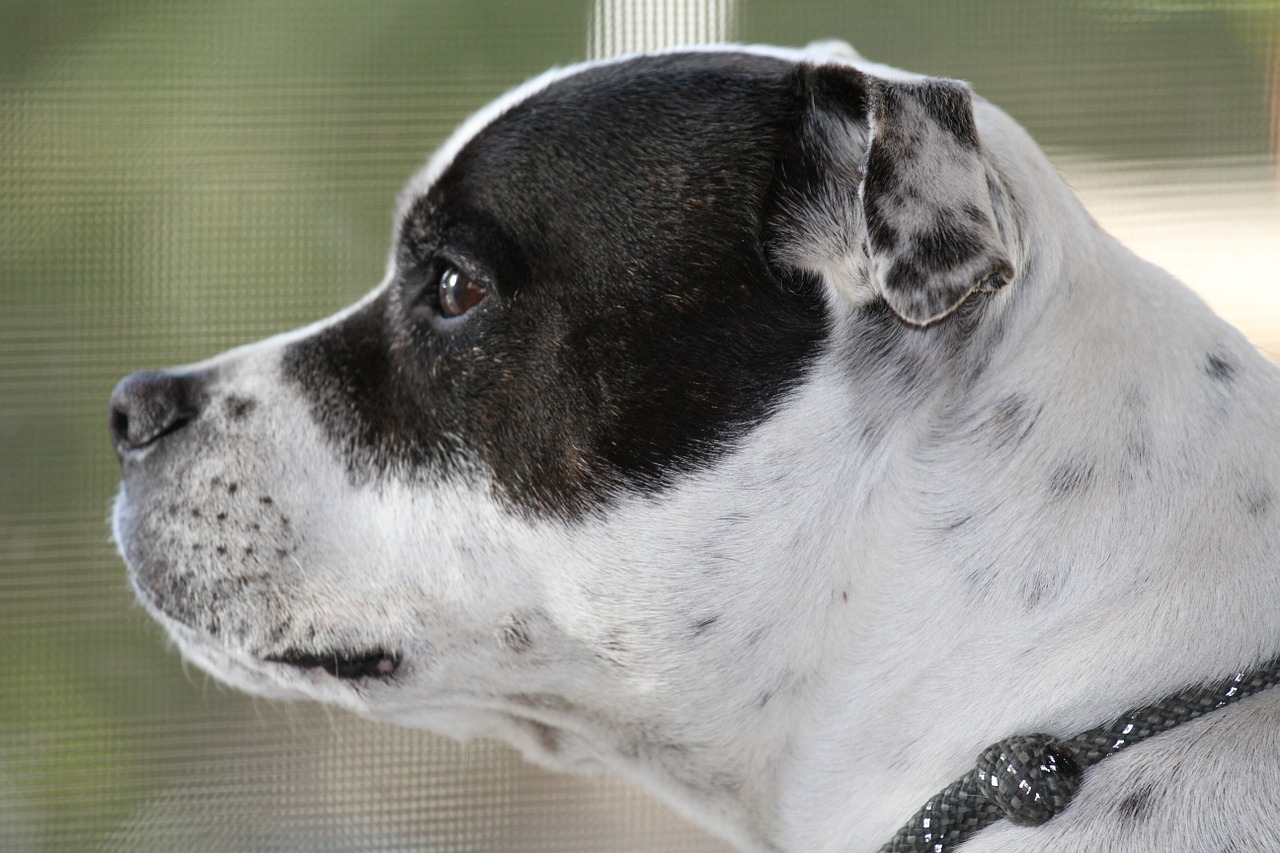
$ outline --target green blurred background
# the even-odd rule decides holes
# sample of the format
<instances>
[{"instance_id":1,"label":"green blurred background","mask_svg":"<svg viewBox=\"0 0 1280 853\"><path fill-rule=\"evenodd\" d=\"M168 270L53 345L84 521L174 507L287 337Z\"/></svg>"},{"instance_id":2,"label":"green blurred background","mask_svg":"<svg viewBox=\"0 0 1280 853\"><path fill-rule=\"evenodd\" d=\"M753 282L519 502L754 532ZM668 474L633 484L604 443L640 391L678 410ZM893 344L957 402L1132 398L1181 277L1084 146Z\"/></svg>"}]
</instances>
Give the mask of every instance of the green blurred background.
<instances>
[{"instance_id":1,"label":"green blurred background","mask_svg":"<svg viewBox=\"0 0 1280 853\"><path fill-rule=\"evenodd\" d=\"M697 850L724 849L620 783L543 775L493 743L459 746L424 734L379 727L315 707L254 702L187 670L133 602L106 523L117 471L105 435L107 393L130 370L183 362L317 318L355 299L381 278L393 199L401 184L454 125L493 96L546 67L585 57L592 0L435 0L371 2L0 2L0 651L8 663L0 689L0 850ZM791 45L834 36L848 40L871 59L966 80L1029 127L1107 226L1183 276L1270 352L1280 352L1280 236L1275 155L1280 117L1280 2L1145 2L1141 0L812 1L743 0L732 7L730 37Z\"/></svg>"}]
</instances>

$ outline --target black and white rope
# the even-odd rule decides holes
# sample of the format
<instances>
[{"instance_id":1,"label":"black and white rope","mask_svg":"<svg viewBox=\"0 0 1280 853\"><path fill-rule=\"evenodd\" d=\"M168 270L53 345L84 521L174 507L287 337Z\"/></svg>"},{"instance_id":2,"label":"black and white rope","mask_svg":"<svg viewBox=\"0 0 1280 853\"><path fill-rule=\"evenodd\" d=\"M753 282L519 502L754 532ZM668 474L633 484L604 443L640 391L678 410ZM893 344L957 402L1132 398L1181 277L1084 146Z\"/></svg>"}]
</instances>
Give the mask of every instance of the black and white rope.
<instances>
[{"instance_id":1,"label":"black and white rope","mask_svg":"<svg viewBox=\"0 0 1280 853\"><path fill-rule=\"evenodd\" d=\"M1240 672L1214 685L1186 690L1154 704L1125 713L1113 721L1064 740L1041 734L1013 736L984 749L975 768L931 798L879 853L949 853L974 834L1001 819L1028 826L1040 825L1062 811L1070 802L1079 785L1084 770L1124 748L1280 683L1280 658L1254 670Z\"/></svg>"}]
</instances>

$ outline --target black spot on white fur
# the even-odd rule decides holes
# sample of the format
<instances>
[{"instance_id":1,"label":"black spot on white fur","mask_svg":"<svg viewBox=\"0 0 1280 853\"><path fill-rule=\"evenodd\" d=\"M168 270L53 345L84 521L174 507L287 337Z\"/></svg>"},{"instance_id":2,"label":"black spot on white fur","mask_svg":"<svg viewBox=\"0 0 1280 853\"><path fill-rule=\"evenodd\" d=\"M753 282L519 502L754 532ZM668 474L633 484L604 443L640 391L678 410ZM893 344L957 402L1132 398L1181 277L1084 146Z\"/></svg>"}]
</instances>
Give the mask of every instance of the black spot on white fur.
<instances>
[{"instance_id":1,"label":"black spot on white fur","mask_svg":"<svg viewBox=\"0 0 1280 853\"><path fill-rule=\"evenodd\" d=\"M522 718L518 718L517 722L530 733L540 748L549 755L556 755L562 747L562 739L559 730L537 721Z\"/></svg>"},{"instance_id":2,"label":"black spot on white fur","mask_svg":"<svg viewBox=\"0 0 1280 853\"><path fill-rule=\"evenodd\" d=\"M1238 367L1233 357L1228 354L1209 353L1206 357L1204 368L1209 377L1219 382L1228 383L1234 380Z\"/></svg>"},{"instance_id":3,"label":"black spot on white fur","mask_svg":"<svg viewBox=\"0 0 1280 853\"><path fill-rule=\"evenodd\" d=\"M237 421L245 419L253 412L257 405L257 401L253 398L236 395L228 395L223 402L224 411L228 419L232 421Z\"/></svg>"},{"instance_id":4,"label":"black spot on white fur","mask_svg":"<svg viewBox=\"0 0 1280 853\"><path fill-rule=\"evenodd\" d=\"M701 619L692 625L691 633L695 638L703 635L715 625L719 621L719 616L712 616Z\"/></svg>"},{"instance_id":5,"label":"black spot on white fur","mask_svg":"<svg viewBox=\"0 0 1280 853\"><path fill-rule=\"evenodd\" d=\"M519 654L529 651L533 644L533 633L529 618L519 614L511 614L499 625L498 630L500 641L509 651Z\"/></svg>"},{"instance_id":6,"label":"black spot on white fur","mask_svg":"<svg viewBox=\"0 0 1280 853\"><path fill-rule=\"evenodd\" d=\"M573 518L601 506L621 490L651 492L716 458L775 408L817 352L829 322L816 279L769 265L763 236L780 157L800 111L787 62L732 53L646 57L582 71L516 105L466 144L428 193L411 204L397 247L395 285L342 322L289 347L284 371L310 399L312 412L356 479L392 474L448 476L476 462L489 473L501 498L530 513ZM433 280L444 263L461 265L490 284L490 297L462 321L446 327L430 314Z\"/></svg>"},{"instance_id":7,"label":"black spot on white fur","mask_svg":"<svg viewBox=\"0 0 1280 853\"><path fill-rule=\"evenodd\" d=\"M1126 796L1116 806L1116 816L1125 827L1129 829L1137 828L1148 822L1152 815L1154 804L1155 791L1154 786L1144 786Z\"/></svg>"},{"instance_id":8,"label":"black spot on white fur","mask_svg":"<svg viewBox=\"0 0 1280 853\"><path fill-rule=\"evenodd\" d=\"M1242 494L1241 499L1249 515L1254 518L1260 518L1267 515L1273 506L1275 499L1274 487L1268 482L1262 481L1257 483Z\"/></svg>"},{"instance_id":9,"label":"black spot on white fur","mask_svg":"<svg viewBox=\"0 0 1280 853\"><path fill-rule=\"evenodd\" d=\"M1039 407L1033 407L1028 401L1025 395L1018 393L1011 393L997 400L990 410L989 416L981 424L981 432L987 437L994 448L1016 447L1026 439L1033 428L1040 413Z\"/></svg>"},{"instance_id":10,"label":"black spot on white fur","mask_svg":"<svg viewBox=\"0 0 1280 853\"><path fill-rule=\"evenodd\" d=\"M1059 597L1066 582L1066 578L1062 573L1054 571L1037 569L1031 571L1024 577L1021 585L1020 592L1024 607L1028 610L1035 610L1056 601Z\"/></svg>"},{"instance_id":11,"label":"black spot on white fur","mask_svg":"<svg viewBox=\"0 0 1280 853\"><path fill-rule=\"evenodd\" d=\"M1076 458L1062 463L1052 472L1049 483L1049 494L1054 499L1061 499L1084 490L1091 484L1094 476L1094 465L1086 459Z\"/></svg>"}]
</instances>

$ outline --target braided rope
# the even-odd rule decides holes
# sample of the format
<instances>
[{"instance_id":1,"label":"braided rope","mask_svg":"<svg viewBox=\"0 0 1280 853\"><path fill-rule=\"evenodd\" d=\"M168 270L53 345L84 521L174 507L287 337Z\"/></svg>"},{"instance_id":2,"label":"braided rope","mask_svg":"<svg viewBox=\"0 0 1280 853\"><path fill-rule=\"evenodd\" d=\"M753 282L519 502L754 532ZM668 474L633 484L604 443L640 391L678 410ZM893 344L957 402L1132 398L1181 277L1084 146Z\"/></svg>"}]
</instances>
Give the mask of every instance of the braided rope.
<instances>
[{"instance_id":1,"label":"braided rope","mask_svg":"<svg viewBox=\"0 0 1280 853\"><path fill-rule=\"evenodd\" d=\"M1026 827L1040 825L1065 809L1074 795L1087 768L1129 746L1280 683L1280 658L1253 670L1240 672L1211 686L1189 689L1148 706L1130 711L1110 722L1063 741L1046 734L1019 735L1002 740L983 751L975 768L932 797L878 853L951 853L959 844L1002 818Z\"/></svg>"}]
</instances>

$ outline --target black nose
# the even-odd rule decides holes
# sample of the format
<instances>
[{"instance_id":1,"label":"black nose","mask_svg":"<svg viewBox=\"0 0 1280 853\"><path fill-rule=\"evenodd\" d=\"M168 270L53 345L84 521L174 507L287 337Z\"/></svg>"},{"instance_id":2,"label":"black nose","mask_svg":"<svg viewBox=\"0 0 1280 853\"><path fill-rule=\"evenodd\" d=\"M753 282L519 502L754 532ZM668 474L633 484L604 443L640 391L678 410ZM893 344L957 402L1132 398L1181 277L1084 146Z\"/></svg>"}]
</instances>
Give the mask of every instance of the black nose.
<instances>
[{"instance_id":1,"label":"black nose","mask_svg":"<svg viewBox=\"0 0 1280 853\"><path fill-rule=\"evenodd\" d=\"M183 427L198 415L196 388L200 381L191 374L159 371L142 371L127 376L115 387L110 398L109 428L116 456L122 461L129 451L145 447Z\"/></svg>"}]
</instances>

